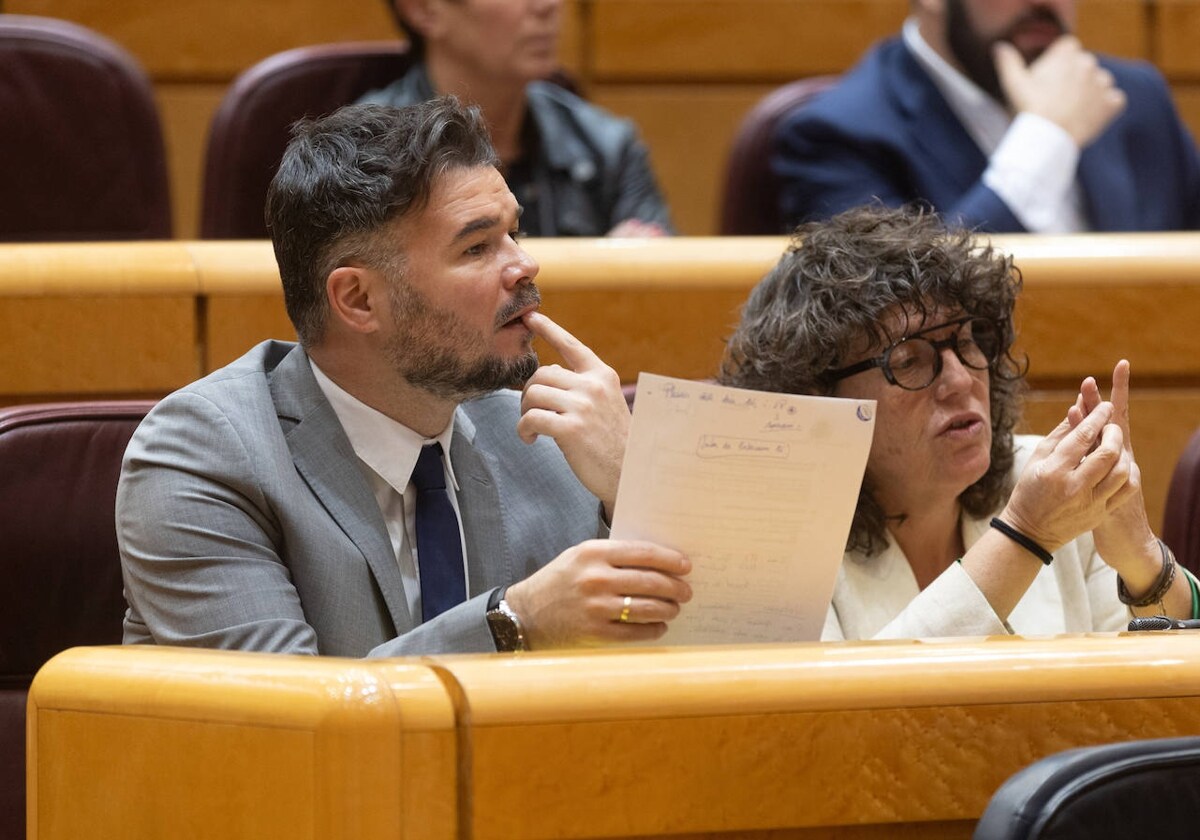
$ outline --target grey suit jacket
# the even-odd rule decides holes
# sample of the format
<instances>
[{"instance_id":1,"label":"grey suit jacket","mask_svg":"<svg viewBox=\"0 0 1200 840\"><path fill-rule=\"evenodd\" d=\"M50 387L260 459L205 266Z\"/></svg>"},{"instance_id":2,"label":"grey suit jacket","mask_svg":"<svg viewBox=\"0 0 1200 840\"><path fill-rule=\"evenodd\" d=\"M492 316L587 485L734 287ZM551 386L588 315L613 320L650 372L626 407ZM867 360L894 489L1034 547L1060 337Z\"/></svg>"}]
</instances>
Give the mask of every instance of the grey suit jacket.
<instances>
[{"instance_id":1,"label":"grey suit jacket","mask_svg":"<svg viewBox=\"0 0 1200 840\"><path fill-rule=\"evenodd\" d=\"M384 521L347 437L319 387L301 348L285 342L264 342L232 364L165 398L140 425L126 452L117 497L116 520L126 592L125 642L348 656L374 656L495 650L484 616L488 594L495 588L524 578L571 546L604 533L599 503L578 483L555 444L543 437L530 447L516 436L520 397L513 392L498 392L459 406L451 448L468 557L471 599L424 624L410 614Z\"/></svg>"}]
</instances>

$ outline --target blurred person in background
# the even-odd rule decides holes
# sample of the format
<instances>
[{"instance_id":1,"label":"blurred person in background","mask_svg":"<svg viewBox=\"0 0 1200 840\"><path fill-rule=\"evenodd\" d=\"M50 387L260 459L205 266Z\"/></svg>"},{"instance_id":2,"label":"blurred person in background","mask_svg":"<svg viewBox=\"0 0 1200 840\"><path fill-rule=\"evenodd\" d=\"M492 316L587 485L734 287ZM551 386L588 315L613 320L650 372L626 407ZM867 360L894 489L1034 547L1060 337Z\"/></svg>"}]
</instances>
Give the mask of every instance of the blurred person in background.
<instances>
[{"instance_id":1,"label":"blurred person in background","mask_svg":"<svg viewBox=\"0 0 1200 840\"><path fill-rule=\"evenodd\" d=\"M1122 60L1090 52L1074 35L1076 0L914 0L900 36L879 43L831 90L781 122L771 165L781 181L780 217L789 224L825 218L876 198L891 207L918 200L929 203L949 222L993 232L1145 231L1195 229L1200 225L1200 161L1194 141L1179 118L1162 75L1146 62Z\"/></svg>"},{"instance_id":2,"label":"blurred person in background","mask_svg":"<svg viewBox=\"0 0 1200 840\"><path fill-rule=\"evenodd\" d=\"M669 213L652 169L647 151L632 121L615 116L547 79L559 70L558 47L563 5L561 0L388 0L388 5L408 37L415 63L408 73L385 88L367 94L361 102L400 107L447 94L481 107L507 183L523 209L521 229L531 236L653 236L673 233Z\"/></svg>"}]
</instances>

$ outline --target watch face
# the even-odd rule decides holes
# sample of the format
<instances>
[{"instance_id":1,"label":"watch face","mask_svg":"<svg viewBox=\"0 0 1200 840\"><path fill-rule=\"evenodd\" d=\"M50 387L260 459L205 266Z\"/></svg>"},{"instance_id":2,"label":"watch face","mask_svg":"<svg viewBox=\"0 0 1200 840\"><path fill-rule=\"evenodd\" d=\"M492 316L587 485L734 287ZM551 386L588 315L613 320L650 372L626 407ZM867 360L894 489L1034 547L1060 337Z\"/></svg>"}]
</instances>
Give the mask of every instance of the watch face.
<instances>
[{"instance_id":1,"label":"watch face","mask_svg":"<svg viewBox=\"0 0 1200 840\"><path fill-rule=\"evenodd\" d=\"M504 611L501 606L488 612L486 616L497 650L503 652L519 650L523 648L520 630L512 618Z\"/></svg>"}]
</instances>

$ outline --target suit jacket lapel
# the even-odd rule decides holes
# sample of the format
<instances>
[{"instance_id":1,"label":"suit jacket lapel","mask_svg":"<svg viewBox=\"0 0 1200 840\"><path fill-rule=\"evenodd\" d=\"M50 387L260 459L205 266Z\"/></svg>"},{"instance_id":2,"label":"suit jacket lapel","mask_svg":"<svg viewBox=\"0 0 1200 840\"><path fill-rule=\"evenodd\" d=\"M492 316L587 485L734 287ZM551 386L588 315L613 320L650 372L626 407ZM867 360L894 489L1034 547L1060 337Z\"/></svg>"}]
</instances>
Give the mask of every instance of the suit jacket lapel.
<instances>
[{"instance_id":1,"label":"suit jacket lapel","mask_svg":"<svg viewBox=\"0 0 1200 840\"><path fill-rule=\"evenodd\" d=\"M456 413L454 434L451 444L451 457L459 488L459 506L467 552L470 594L474 596L513 580L513 562L502 515L499 492L490 456L474 447L475 426L460 408Z\"/></svg>"},{"instance_id":2,"label":"suit jacket lapel","mask_svg":"<svg viewBox=\"0 0 1200 840\"><path fill-rule=\"evenodd\" d=\"M905 130L926 159L926 167L943 173L940 178L954 195L960 195L972 187L986 167L987 159L951 110L934 83L905 47L901 43L893 72L885 75L885 83L889 85L905 122ZM940 197L930 196L933 203L938 205Z\"/></svg>"},{"instance_id":3,"label":"suit jacket lapel","mask_svg":"<svg viewBox=\"0 0 1200 840\"><path fill-rule=\"evenodd\" d=\"M276 368L271 377L271 391L280 421L297 469L314 494L362 554L373 574L398 632L403 632L416 624L409 612L401 578L389 537L375 498L357 463L357 457L334 412L313 376L306 354L298 345Z\"/></svg>"}]
</instances>

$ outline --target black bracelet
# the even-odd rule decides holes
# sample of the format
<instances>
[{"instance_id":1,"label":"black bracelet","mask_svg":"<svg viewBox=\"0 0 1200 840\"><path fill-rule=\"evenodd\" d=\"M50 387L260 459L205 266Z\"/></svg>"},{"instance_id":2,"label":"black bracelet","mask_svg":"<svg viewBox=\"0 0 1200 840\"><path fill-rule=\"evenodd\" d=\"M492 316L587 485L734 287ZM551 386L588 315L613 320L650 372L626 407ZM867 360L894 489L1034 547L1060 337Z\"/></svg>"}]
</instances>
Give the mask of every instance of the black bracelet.
<instances>
[{"instance_id":1,"label":"black bracelet","mask_svg":"<svg viewBox=\"0 0 1200 840\"><path fill-rule=\"evenodd\" d=\"M1053 560L1053 555L1032 539L996 516L991 519L990 525L1037 557L1045 565L1050 565Z\"/></svg>"},{"instance_id":2,"label":"black bracelet","mask_svg":"<svg viewBox=\"0 0 1200 840\"><path fill-rule=\"evenodd\" d=\"M1170 588L1176 575L1176 562L1173 552L1160 538L1158 543L1162 557L1162 565L1159 577L1149 591L1140 598L1135 600L1130 595L1122 579L1118 576L1118 597L1121 602L1129 606L1138 607L1145 607L1157 603L1162 607L1162 602L1166 593Z\"/></svg>"}]
</instances>

